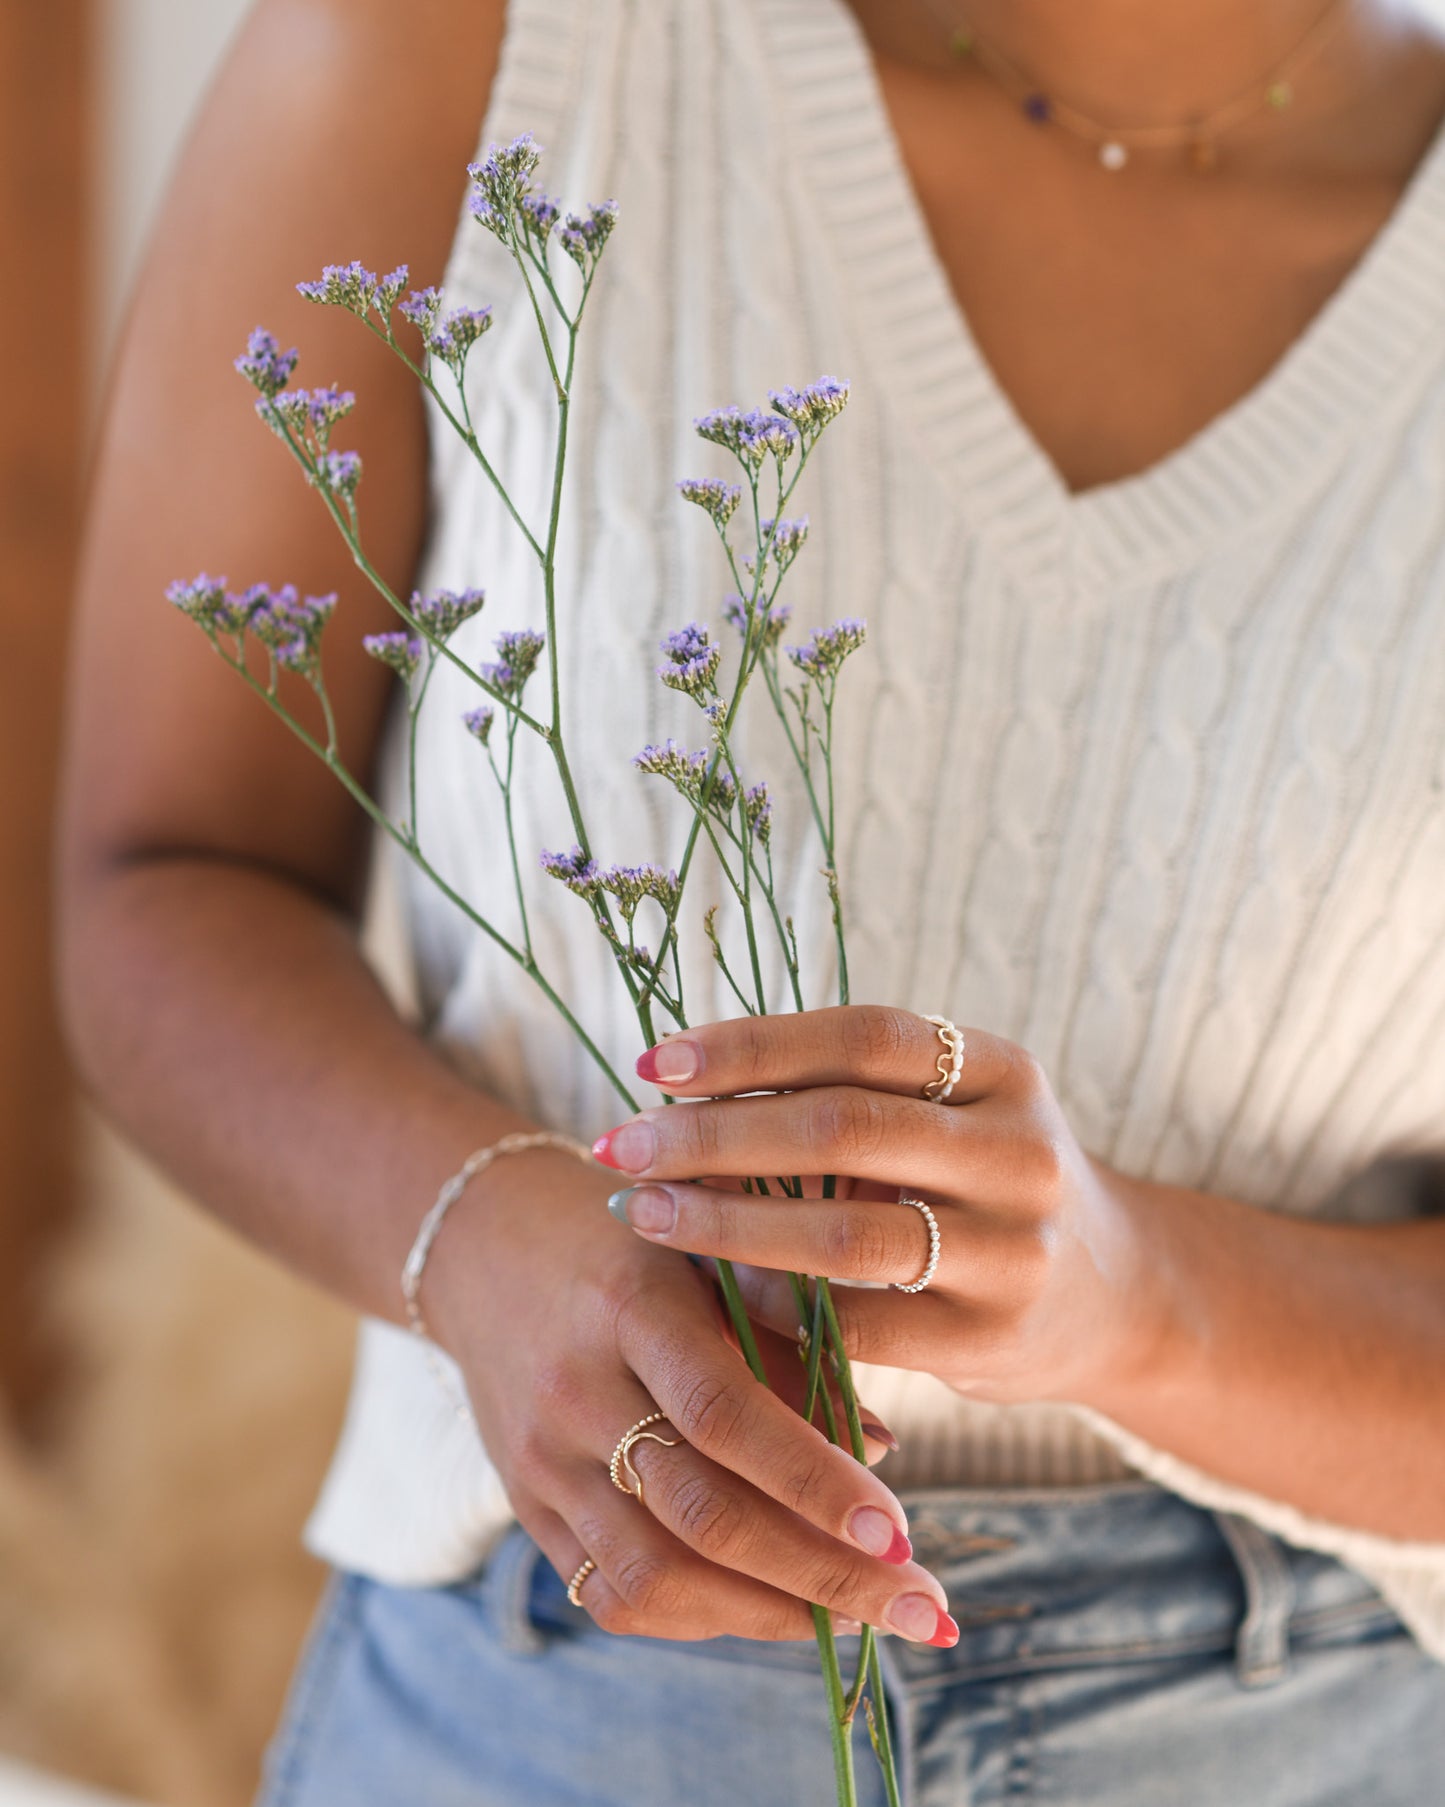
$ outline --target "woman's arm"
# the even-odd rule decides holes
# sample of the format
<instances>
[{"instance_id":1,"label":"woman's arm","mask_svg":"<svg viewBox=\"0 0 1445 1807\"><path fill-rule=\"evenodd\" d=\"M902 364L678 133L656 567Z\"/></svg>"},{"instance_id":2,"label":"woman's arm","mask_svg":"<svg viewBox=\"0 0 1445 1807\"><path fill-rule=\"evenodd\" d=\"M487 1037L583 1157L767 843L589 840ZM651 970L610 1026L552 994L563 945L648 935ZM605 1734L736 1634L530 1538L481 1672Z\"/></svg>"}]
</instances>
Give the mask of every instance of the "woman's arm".
<instances>
[{"instance_id":1,"label":"woman's arm","mask_svg":"<svg viewBox=\"0 0 1445 1807\"><path fill-rule=\"evenodd\" d=\"M780 1331L796 1318L781 1268L878 1283L916 1280L929 1245L920 1213L896 1200L903 1185L933 1204L942 1238L936 1279L919 1295L840 1288L834 1292L849 1352L862 1360L931 1371L970 1396L999 1401L1049 1400L1083 1404L1210 1475L1318 1518L1395 1538L1445 1545L1445 1222L1350 1227L1284 1217L1230 1200L1125 1178L1082 1153L1039 1066L1014 1045L969 1028L961 1079L949 1105L920 1097L940 1046L929 1023L904 1011L858 1007L693 1029L664 1043L668 1093L699 1099L690 1109L649 1110L599 1142L599 1156L637 1181L679 1181L689 1174L842 1173L856 1180L846 1201L805 1200L791 1207L681 1184L644 1185L616 1207L640 1228L640 1202L668 1227L643 1232L652 1241L754 1265L740 1277L752 1311Z\"/></svg>"},{"instance_id":2,"label":"woman's arm","mask_svg":"<svg viewBox=\"0 0 1445 1807\"><path fill-rule=\"evenodd\" d=\"M521 1125L513 1113L469 1088L395 1015L363 963L354 938L368 844L362 814L163 599L167 580L201 568L343 594L326 670L346 764L364 776L374 765L390 677L359 650L362 633L394 624L349 568L324 510L259 423L230 360L259 320L304 345L303 381L344 377L363 397L347 433L367 463L365 530L370 555L394 590L407 591L425 531L426 453L421 402L402 368L340 311L307 309L292 286L330 261L409 262L418 287L442 273L502 24L501 0L261 0L221 78L171 194L132 313L107 410L83 560L62 835L62 988L71 1041L83 1074L116 1118L201 1200L240 1231L361 1310L397 1318L403 1257L439 1183L471 1149ZM564 1576L594 1557L582 1602L609 1629L673 1637L809 1635L808 1600L913 1637L952 1642L941 1587L910 1560L901 1506L881 1483L754 1380L724 1335L709 1283L674 1252L641 1248L601 1208L607 1184L564 1155L531 1152L489 1170L443 1230L422 1291L429 1322L461 1366L480 1427L517 1514ZM642 1446L647 1510L610 1486L606 1460L619 1435L656 1404L687 1439L680 1447Z\"/></svg>"}]
</instances>

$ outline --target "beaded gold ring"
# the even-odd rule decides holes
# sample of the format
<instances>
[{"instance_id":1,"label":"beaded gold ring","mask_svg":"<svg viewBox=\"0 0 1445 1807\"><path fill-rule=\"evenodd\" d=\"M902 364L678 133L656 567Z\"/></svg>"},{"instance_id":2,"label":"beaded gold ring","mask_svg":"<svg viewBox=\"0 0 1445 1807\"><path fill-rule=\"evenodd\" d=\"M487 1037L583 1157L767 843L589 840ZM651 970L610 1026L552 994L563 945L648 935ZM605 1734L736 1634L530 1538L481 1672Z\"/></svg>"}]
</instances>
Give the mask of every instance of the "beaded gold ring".
<instances>
[{"instance_id":1,"label":"beaded gold ring","mask_svg":"<svg viewBox=\"0 0 1445 1807\"><path fill-rule=\"evenodd\" d=\"M965 1048L964 1034L949 1020L939 1015L930 1015L923 1019L936 1028L943 1049L936 1058L936 1077L925 1084L922 1089L923 1096L933 1102L947 1103L961 1074Z\"/></svg>"},{"instance_id":2,"label":"beaded gold ring","mask_svg":"<svg viewBox=\"0 0 1445 1807\"><path fill-rule=\"evenodd\" d=\"M665 1447L676 1447L682 1440L678 1438L668 1439L651 1430L650 1426L666 1421L667 1413L655 1411L636 1423L619 1439L609 1462L609 1474L613 1485L642 1504L644 1495L643 1482L631 1459L631 1450L637 1442L645 1440L654 1441ZM625 1471L633 1485L629 1486L622 1477Z\"/></svg>"},{"instance_id":3,"label":"beaded gold ring","mask_svg":"<svg viewBox=\"0 0 1445 1807\"><path fill-rule=\"evenodd\" d=\"M568 1582L566 1591L568 1600L574 1607L581 1607L580 1590L589 1576L597 1570L597 1564L589 1555L584 1560Z\"/></svg>"}]
</instances>

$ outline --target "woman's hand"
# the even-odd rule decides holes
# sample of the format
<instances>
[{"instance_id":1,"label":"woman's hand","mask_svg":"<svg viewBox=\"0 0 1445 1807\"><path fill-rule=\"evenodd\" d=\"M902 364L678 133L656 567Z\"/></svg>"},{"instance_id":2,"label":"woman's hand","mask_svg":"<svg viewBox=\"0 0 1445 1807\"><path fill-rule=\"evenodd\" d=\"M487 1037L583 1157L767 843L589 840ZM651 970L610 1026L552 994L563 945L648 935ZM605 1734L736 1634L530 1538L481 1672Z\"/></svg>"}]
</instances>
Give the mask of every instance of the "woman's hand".
<instances>
[{"instance_id":1,"label":"woman's hand","mask_svg":"<svg viewBox=\"0 0 1445 1807\"><path fill-rule=\"evenodd\" d=\"M642 1182L614 1199L613 1210L650 1242L747 1265L738 1275L752 1316L780 1332L796 1332L797 1313L786 1270L855 1282L834 1292L846 1346L857 1359L933 1373L961 1391L996 1401L1048 1399L1105 1405L1118 1381L1146 1366L1166 1310L1167 1263L1155 1264L1140 1192L1083 1154L1037 1064L1020 1047L967 1028L962 1072L946 1105L924 1098L941 1045L934 1027L902 1009L857 1006L716 1023L672 1037L641 1058L637 1071L671 1095L698 1102L647 1110L598 1141L596 1157ZM698 1174L745 1177L805 1176L805 1199L766 1197L684 1183ZM937 1217L942 1254L928 1289L909 1295L888 1287L918 1281L928 1257L928 1229L919 1210L898 1201L901 1188L927 1201ZM838 1198L816 1196L824 1174L839 1175Z\"/></svg>"},{"instance_id":2,"label":"woman's hand","mask_svg":"<svg viewBox=\"0 0 1445 1807\"><path fill-rule=\"evenodd\" d=\"M519 1519L565 1579L590 1555L598 1566L578 1590L581 1602L605 1630L684 1640L732 1634L759 1639L805 1639L813 1629L806 1601L824 1605L841 1621L862 1621L943 1646L958 1640L940 1584L912 1561L903 1509L882 1482L803 1420L795 1406L755 1381L724 1329L711 1278L674 1251L649 1247L626 1235L605 1212L603 1175L589 1180L566 1155L531 1153L489 1172L487 1194L448 1220L423 1285L428 1323L462 1368L481 1433ZM609 1481L608 1458L628 1428L657 1410L669 1420L650 1428L678 1445L641 1441L632 1452L646 1502L626 1497ZM775 1364L783 1389L801 1394L796 1348L773 1341ZM875 1425L874 1447L882 1455L889 1435Z\"/></svg>"}]
</instances>

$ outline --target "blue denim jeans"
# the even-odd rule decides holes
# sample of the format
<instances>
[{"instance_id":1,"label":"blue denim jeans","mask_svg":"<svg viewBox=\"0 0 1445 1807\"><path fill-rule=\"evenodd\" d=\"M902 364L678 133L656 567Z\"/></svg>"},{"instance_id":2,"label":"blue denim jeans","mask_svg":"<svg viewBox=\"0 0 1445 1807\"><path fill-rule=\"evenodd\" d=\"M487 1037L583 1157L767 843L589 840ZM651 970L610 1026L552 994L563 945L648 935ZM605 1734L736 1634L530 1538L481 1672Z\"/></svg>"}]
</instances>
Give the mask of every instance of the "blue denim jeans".
<instances>
[{"instance_id":1,"label":"blue denim jeans","mask_svg":"<svg viewBox=\"0 0 1445 1807\"><path fill-rule=\"evenodd\" d=\"M1288 1548L1246 1521L1200 1510L1150 1485L1130 1485L1042 1492L926 1492L907 1497L917 1554L943 1581L963 1636L952 1652L881 1641L907 1807L1105 1807L1438 1807L1445 1798L1445 1668L1424 1656L1371 1586L1334 1560ZM820 1679L812 1646L723 1639L690 1645L606 1635L567 1602L563 1584L521 1530L512 1531L480 1574L450 1588L398 1589L347 1574L334 1577L268 1760L260 1807L831 1807L834 1797ZM860 1730L860 1800L881 1807L884 1794Z\"/></svg>"}]
</instances>

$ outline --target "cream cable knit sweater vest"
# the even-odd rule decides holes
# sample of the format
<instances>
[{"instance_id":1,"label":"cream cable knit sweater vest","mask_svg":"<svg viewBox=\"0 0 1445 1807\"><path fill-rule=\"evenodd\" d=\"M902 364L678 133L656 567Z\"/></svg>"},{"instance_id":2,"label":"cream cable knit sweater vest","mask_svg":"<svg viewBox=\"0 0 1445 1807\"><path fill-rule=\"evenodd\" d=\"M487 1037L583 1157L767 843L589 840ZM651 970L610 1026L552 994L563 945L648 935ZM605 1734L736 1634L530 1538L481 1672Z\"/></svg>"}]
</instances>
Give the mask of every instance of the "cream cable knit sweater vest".
<instances>
[{"instance_id":1,"label":"cream cable knit sweater vest","mask_svg":"<svg viewBox=\"0 0 1445 1807\"><path fill-rule=\"evenodd\" d=\"M717 616L722 574L706 523L674 497L673 479L720 469L688 425L703 410L831 371L852 378L855 399L804 483L814 536L790 583L798 626L865 615L871 643L847 670L839 777L854 996L947 1013L1019 1040L1041 1058L1085 1146L1124 1170L1295 1212L1342 1209L1338 1188L1380 1153L1439 1144L1445 1110L1445 143L1438 144L1366 260L1261 388L1144 476L1070 498L972 345L933 252L852 19L840 0L515 0L483 142L532 129L546 148L545 185L574 202L616 195L623 213L592 302L576 393L561 589L571 749L603 859L675 859L685 823L662 786L629 767L644 742L697 734L692 706L652 678L655 641L690 616ZM444 1582L473 1569L510 1515L494 1470L405 1333L365 1324L347 1429L307 1535L327 1559L399 1583ZM1067 1407L986 1408L919 1377L870 1370L863 1393L903 1440L886 1474L897 1485L1103 1483L1135 1472L1342 1557L1373 1577L1428 1646L1445 1658L1445 1553L1326 1525L1232 1488ZM618 1104L538 995L419 880L400 879L429 1032L478 1083L545 1123L590 1137L617 1120ZM530 322L493 242L464 216L448 272L450 302L498 302L500 321L472 363L473 418L527 513L543 514L553 409ZM458 649L481 659L497 630L540 621L536 573L466 453L438 428L425 585L485 584L491 600ZM451 882L511 921L496 800L458 715L476 698L443 667L423 721L421 836ZM639 1050L606 953L584 910L559 890L541 905L543 964L623 1071ZM754 713L746 768L780 784L780 841L814 1003L830 1001L830 942L815 853L765 708ZM545 760L535 759L518 803L522 846L570 846L572 835ZM735 1009L695 935L687 998L695 1021Z\"/></svg>"}]
</instances>

